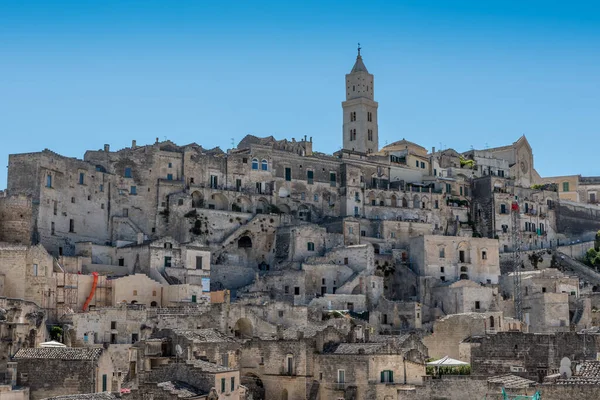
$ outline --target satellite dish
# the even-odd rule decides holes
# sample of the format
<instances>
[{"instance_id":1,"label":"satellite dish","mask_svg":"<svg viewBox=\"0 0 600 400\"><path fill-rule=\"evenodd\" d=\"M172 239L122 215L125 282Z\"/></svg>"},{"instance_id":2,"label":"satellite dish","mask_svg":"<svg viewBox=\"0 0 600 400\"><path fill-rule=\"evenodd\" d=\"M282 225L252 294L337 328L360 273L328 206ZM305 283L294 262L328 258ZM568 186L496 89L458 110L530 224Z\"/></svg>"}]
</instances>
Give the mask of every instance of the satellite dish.
<instances>
[{"instance_id":1,"label":"satellite dish","mask_svg":"<svg viewBox=\"0 0 600 400\"><path fill-rule=\"evenodd\" d=\"M569 378L572 376L571 365L571 361L566 357L565 357L561 359L560 365L559 372L563 378Z\"/></svg>"},{"instance_id":2,"label":"satellite dish","mask_svg":"<svg viewBox=\"0 0 600 400\"><path fill-rule=\"evenodd\" d=\"M176 354L179 356L181 356L183 353L182 347L178 344L177 344L175 348Z\"/></svg>"}]
</instances>

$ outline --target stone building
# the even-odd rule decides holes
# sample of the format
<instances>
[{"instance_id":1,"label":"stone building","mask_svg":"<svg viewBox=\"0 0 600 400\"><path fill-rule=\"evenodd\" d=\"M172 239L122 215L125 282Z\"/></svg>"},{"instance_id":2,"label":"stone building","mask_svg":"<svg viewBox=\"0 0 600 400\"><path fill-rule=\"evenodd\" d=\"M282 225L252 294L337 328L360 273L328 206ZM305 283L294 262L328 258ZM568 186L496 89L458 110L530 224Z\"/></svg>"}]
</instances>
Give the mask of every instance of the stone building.
<instances>
[{"instance_id":1,"label":"stone building","mask_svg":"<svg viewBox=\"0 0 600 400\"><path fill-rule=\"evenodd\" d=\"M90 393L112 391L118 391L119 387L118 380L111 360L107 353L101 348L79 348L41 347L39 348L27 348L17 351L13 358L17 362L18 376L17 383L21 386L26 386L30 388L31 399L36 400L54 396L67 394Z\"/></svg>"}]
</instances>

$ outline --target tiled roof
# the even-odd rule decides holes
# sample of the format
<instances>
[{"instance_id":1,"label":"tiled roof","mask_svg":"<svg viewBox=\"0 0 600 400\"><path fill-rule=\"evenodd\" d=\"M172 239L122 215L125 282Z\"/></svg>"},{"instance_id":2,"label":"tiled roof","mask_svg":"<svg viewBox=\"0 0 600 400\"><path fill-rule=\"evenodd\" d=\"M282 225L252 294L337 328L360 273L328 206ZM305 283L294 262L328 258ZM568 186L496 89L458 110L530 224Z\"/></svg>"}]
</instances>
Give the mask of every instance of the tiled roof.
<instances>
[{"instance_id":1,"label":"tiled roof","mask_svg":"<svg viewBox=\"0 0 600 400\"><path fill-rule=\"evenodd\" d=\"M70 348L49 347L45 348L27 348L21 349L12 357L17 360L22 359L48 359L71 360L94 360L99 358L103 350L102 348Z\"/></svg>"},{"instance_id":2,"label":"tiled roof","mask_svg":"<svg viewBox=\"0 0 600 400\"><path fill-rule=\"evenodd\" d=\"M386 347L385 343L340 343L325 348L323 353L332 354L360 354L363 349L365 354L376 354L382 349Z\"/></svg>"},{"instance_id":3,"label":"tiled roof","mask_svg":"<svg viewBox=\"0 0 600 400\"><path fill-rule=\"evenodd\" d=\"M586 361L581 364L579 371L576 375L579 377L587 377L600 378L600 361Z\"/></svg>"},{"instance_id":4,"label":"tiled roof","mask_svg":"<svg viewBox=\"0 0 600 400\"><path fill-rule=\"evenodd\" d=\"M200 369L205 372L216 373L227 372L236 371L230 368L213 363L201 360L188 360L186 363Z\"/></svg>"},{"instance_id":5,"label":"tiled roof","mask_svg":"<svg viewBox=\"0 0 600 400\"><path fill-rule=\"evenodd\" d=\"M178 381L167 381L156 384L157 386L175 395L179 398L187 398L196 397L200 395L205 394L199 389L184 382Z\"/></svg>"},{"instance_id":6,"label":"tiled roof","mask_svg":"<svg viewBox=\"0 0 600 400\"><path fill-rule=\"evenodd\" d=\"M221 333L215 329L198 329L196 330L172 330L177 335L182 336L189 340L196 342L210 342L214 343L229 342L236 342L236 340Z\"/></svg>"},{"instance_id":7,"label":"tiled roof","mask_svg":"<svg viewBox=\"0 0 600 400\"><path fill-rule=\"evenodd\" d=\"M100 392L98 393L91 393L81 394L67 395L52 397L43 400L114 400L118 398L111 392Z\"/></svg>"},{"instance_id":8,"label":"tiled roof","mask_svg":"<svg viewBox=\"0 0 600 400\"><path fill-rule=\"evenodd\" d=\"M530 387L537 384L536 382L531 380L526 379L519 376L513 375L507 374L509 375L504 375L492 377L487 380L489 383L502 386L506 388L513 389Z\"/></svg>"}]
</instances>

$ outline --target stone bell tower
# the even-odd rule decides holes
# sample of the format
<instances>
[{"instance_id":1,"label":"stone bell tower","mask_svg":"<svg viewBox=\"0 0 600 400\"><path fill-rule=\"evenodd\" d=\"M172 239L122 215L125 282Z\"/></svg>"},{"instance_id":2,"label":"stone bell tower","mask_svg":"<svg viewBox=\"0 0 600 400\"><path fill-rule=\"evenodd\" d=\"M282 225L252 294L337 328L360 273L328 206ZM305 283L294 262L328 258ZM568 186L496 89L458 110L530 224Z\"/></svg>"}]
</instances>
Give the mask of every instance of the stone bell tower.
<instances>
[{"instance_id":1,"label":"stone bell tower","mask_svg":"<svg viewBox=\"0 0 600 400\"><path fill-rule=\"evenodd\" d=\"M346 75L346 101L342 102L343 112L343 149L346 150L364 153L373 153L379 151L378 142L378 135L377 112L378 104L374 99L374 79L373 75L369 73L363 61L360 53L361 48L359 43L356 61L350 73Z\"/></svg>"}]
</instances>

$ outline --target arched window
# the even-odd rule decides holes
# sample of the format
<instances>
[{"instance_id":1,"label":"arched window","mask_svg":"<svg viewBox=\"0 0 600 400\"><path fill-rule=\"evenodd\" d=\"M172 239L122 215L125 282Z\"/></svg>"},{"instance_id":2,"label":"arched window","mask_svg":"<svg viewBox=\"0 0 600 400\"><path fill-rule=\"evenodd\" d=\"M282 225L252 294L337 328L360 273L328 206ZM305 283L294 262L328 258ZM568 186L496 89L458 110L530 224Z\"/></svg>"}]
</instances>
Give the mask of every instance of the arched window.
<instances>
[{"instance_id":1,"label":"arched window","mask_svg":"<svg viewBox=\"0 0 600 400\"><path fill-rule=\"evenodd\" d=\"M267 160L263 159L261 162L261 170L266 171L268 170L268 164Z\"/></svg>"},{"instance_id":2,"label":"arched window","mask_svg":"<svg viewBox=\"0 0 600 400\"><path fill-rule=\"evenodd\" d=\"M152 301L150 305L152 307L157 307L157 303L156 301Z\"/></svg>"},{"instance_id":3,"label":"arched window","mask_svg":"<svg viewBox=\"0 0 600 400\"><path fill-rule=\"evenodd\" d=\"M495 327L495 323L494 318L493 316L490 316L489 319L490 328L494 328Z\"/></svg>"},{"instance_id":4,"label":"arched window","mask_svg":"<svg viewBox=\"0 0 600 400\"><path fill-rule=\"evenodd\" d=\"M254 158L253 160L252 158L252 170L258 170L259 164L258 159Z\"/></svg>"}]
</instances>

